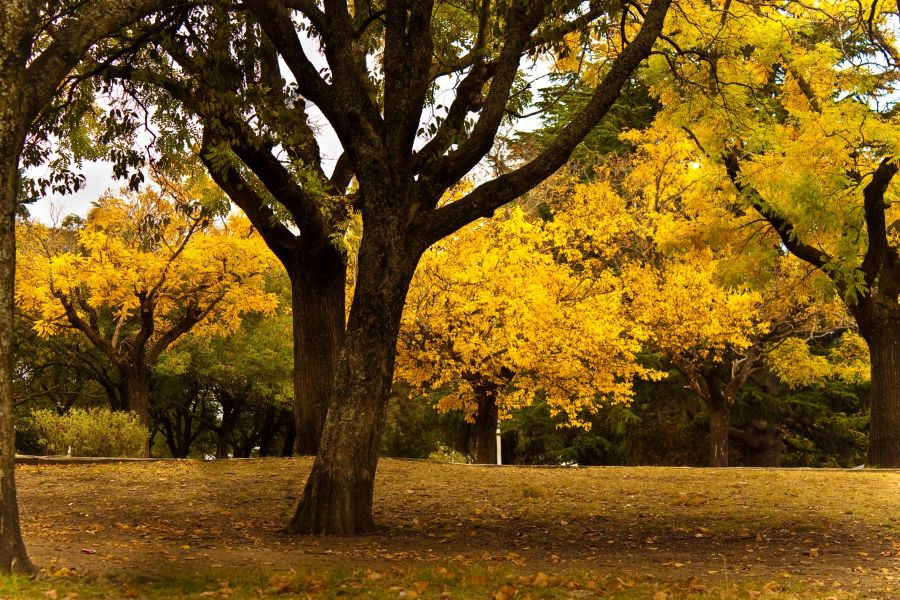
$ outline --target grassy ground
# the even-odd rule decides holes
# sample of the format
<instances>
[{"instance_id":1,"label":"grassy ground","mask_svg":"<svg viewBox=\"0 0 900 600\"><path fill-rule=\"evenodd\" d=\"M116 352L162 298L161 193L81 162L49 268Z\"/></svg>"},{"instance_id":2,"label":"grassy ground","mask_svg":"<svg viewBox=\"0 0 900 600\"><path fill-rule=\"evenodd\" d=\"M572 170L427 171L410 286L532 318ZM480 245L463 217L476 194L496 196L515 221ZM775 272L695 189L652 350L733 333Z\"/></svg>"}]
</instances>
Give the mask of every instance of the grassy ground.
<instances>
[{"instance_id":1,"label":"grassy ground","mask_svg":"<svg viewBox=\"0 0 900 600\"><path fill-rule=\"evenodd\" d=\"M29 552L45 573L39 580L0 579L0 598L252 598L287 597L464 598L550 598L589 597L634 598L900 598L900 472L630 468L553 469L477 467L426 462L385 460L380 463L375 502L381 532L357 538L291 537L280 532L295 505L311 462L305 459L20 467L18 474L23 524Z\"/></svg>"}]
</instances>

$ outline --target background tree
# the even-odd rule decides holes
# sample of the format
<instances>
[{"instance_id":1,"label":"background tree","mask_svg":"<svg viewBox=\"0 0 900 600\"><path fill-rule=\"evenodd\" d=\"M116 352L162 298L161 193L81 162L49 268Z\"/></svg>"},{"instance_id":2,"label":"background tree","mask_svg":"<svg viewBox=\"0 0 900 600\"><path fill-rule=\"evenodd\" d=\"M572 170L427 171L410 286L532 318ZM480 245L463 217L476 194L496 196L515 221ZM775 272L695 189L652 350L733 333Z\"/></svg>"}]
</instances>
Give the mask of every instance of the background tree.
<instances>
[{"instance_id":1,"label":"background tree","mask_svg":"<svg viewBox=\"0 0 900 600\"><path fill-rule=\"evenodd\" d=\"M190 196L193 190L167 184L167 194L152 189L127 199L105 197L98 201L77 233L78 248L69 252L57 242L61 232L36 222L21 226L26 241L21 250L18 302L23 312L32 315L35 330L44 337L75 330L104 355L118 373L118 384L125 407L137 413L145 427L150 427L150 389L152 373L162 353L183 335L197 327L209 335L237 329L243 315L253 312L272 312L277 300L264 289L265 279L272 266L259 240L247 223L236 216L219 225L213 223L209 210Z\"/></svg>"},{"instance_id":2,"label":"background tree","mask_svg":"<svg viewBox=\"0 0 900 600\"><path fill-rule=\"evenodd\" d=\"M715 466L727 465L729 434L741 439L745 449L771 447L771 460L778 460L778 430L768 418L746 419L742 430L734 427L729 417L750 378L766 370L766 354L788 336L822 335L847 328L848 318L840 307L830 304L822 285L798 260L784 255L775 235L763 231L740 207L730 185L723 186L719 170L709 162L687 133L659 125L645 132L635 130L620 135L618 145L602 136L589 140L597 145L584 149L580 155L593 157L589 163L574 162L569 169L580 183L568 190L565 180L531 195L528 202L541 203L551 213L564 203L559 218L575 217L579 224L572 227L563 246L570 249L573 261L590 271L613 270L621 275L631 317L648 329L647 351L658 353L702 402L709 422L710 462ZM569 98L564 97L543 116L552 125L560 113L567 113ZM641 128L652 124L640 114L628 118ZM540 144L540 139L528 135L527 142Z\"/></svg>"},{"instance_id":3,"label":"background tree","mask_svg":"<svg viewBox=\"0 0 900 600\"><path fill-rule=\"evenodd\" d=\"M533 223L518 206L505 216L472 224L426 252L411 285L398 344L398 376L422 391L447 386L453 391L442 395L436 406L440 410L460 409L475 423L476 463L496 463L495 433L499 418L532 403L539 390L553 415L563 413L565 422L573 426L588 426L587 415L608 404L629 402L633 378L654 376L652 371L642 368L636 360L642 331L632 331L621 305L621 284L612 272L593 274L568 266L553 240L563 236L561 223L544 224L539 217Z\"/></svg>"},{"instance_id":4,"label":"background tree","mask_svg":"<svg viewBox=\"0 0 900 600\"><path fill-rule=\"evenodd\" d=\"M735 198L729 187L722 188L716 167L708 165L687 134L658 128L644 133L631 132L626 138L636 145L625 169L599 179L614 183L632 221L630 252L636 253L626 275L634 318L652 330L650 348L662 353L705 405L709 423L711 466L727 466L730 433L747 438L751 433L734 431L729 416L749 378L764 369L768 351L787 338L846 328L847 320L842 308L829 305L818 281L795 259L782 253L774 236L759 232L753 217L735 209ZM758 429L769 429L763 422Z\"/></svg>"},{"instance_id":5,"label":"background tree","mask_svg":"<svg viewBox=\"0 0 900 600\"><path fill-rule=\"evenodd\" d=\"M190 452L192 443L201 435L212 433L215 458L247 456L258 446L260 456L282 454L286 441L288 450L292 450L292 427L286 427L292 420L292 397L290 316L284 307L290 307L287 302L272 313L265 315L256 314L243 318L240 327L223 336L192 335L163 356L159 369L160 374L167 380L167 389L156 412L166 442L174 456L185 457ZM275 445L280 436L282 444ZM281 297L288 297L289 291Z\"/></svg>"},{"instance_id":6,"label":"background tree","mask_svg":"<svg viewBox=\"0 0 900 600\"><path fill-rule=\"evenodd\" d=\"M896 63L891 57L894 36L888 24L895 6L873 5L871 13L856 5L837 3L815 8L799 4L782 11L769 6L758 10L737 3L723 16L698 2L676 19L682 26L671 40L672 52L653 61L652 90L666 107L658 118L661 123L686 129L705 153L721 166L722 175L735 185L746 208L763 218L780 238L780 243L793 255L828 276L836 294L844 300L866 342L871 356L871 416L868 465L900 466L900 387L892 360L900 343L897 256L890 185L898 167L893 159L897 128L892 103L881 101L896 91Z\"/></svg>"}]
</instances>

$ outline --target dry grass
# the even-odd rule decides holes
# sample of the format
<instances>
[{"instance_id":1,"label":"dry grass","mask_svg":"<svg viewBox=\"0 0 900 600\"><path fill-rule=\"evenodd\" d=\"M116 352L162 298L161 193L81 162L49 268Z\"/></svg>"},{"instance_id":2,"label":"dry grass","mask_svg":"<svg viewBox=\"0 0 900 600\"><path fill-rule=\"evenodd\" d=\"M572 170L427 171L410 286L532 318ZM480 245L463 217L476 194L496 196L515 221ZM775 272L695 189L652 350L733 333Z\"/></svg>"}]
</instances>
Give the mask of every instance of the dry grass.
<instances>
[{"instance_id":1,"label":"dry grass","mask_svg":"<svg viewBox=\"0 0 900 600\"><path fill-rule=\"evenodd\" d=\"M290 537L280 533L297 500L310 464L305 458L238 461L20 467L18 477L25 533L30 552L51 578L33 585L0 580L0 597L44 598L48 590L88 597L121 597L122 593L155 598L208 597L268 597L281 589L290 595L400 597L572 597L674 598L703 597L744 598L765 594L774 597L843 597L857 593L876 598L900 598L900 473L794 470L630 468L555 469L478 467L417 461L382 460L376 487L376 518L383 529L376 534L355 538Z\"/></svg>"}]
</instances>

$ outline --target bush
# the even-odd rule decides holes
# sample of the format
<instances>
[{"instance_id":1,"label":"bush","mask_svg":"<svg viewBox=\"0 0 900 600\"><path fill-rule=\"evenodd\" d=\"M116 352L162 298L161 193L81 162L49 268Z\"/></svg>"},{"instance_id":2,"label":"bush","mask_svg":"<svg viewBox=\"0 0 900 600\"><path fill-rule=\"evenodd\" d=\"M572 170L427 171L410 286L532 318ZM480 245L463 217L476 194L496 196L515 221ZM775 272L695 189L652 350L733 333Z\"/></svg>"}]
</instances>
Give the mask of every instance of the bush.
<instances>
[{"instance_id":1,"label":"bush","mask_svg":"<svg viewBox=\"0 0 900 600\"><path fill-rule=\"evenodd\" d=\"M67 415L59 415L52 411L44 409L33 412L31 418L31 424L46 454L67 454L70 448L73 456L95 457L99 456L114 457L141 456L145 450L149 435L148 431L141 425L136 414L128 412L113 412L106 408L91 408L86 410L73 408Z\"/></svg>"}]
</instances>

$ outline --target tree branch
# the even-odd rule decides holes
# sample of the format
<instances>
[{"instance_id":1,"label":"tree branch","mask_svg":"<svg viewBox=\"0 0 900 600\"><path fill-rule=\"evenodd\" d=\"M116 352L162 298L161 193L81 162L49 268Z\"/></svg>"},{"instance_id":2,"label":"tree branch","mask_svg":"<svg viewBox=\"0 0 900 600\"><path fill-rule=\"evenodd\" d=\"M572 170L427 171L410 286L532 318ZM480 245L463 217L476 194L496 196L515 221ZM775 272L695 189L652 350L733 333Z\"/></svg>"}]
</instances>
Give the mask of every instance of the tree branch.
<instances>
[{"instance_id":1,"label":"tree branch","mask_svg":"<svg viewBox=\"0 0 900 600\"><path fill-rule=\"evenodd\" d=\"M737 189L747 200L751 205L775 230L784 245L791 253L813 266L824 271L824 267L832 259L825 252L803 242L796 234L794 225L778 214L776 210L764 200L757 190L747 185L742 181L740 164L737 155L731 151L726 153L724 161L728 176Z\"/></svg>"},{"instance_id":2,"label":"tree branch","mask_svg":"<svg viewBox=\"0 0 900 600\"><path fill-rule=\"evenodd\" d=\"M285 266L289 263L298 245L298 239L289 229L278 220L273 212L233 165L213 163L210 156L210 150L212 143L209 133L205 129L200 157L214 181L229 197L234 203L240 207L273 253Z\"/></svg>"},{"instance_id":3,"label":"tree branch","mask_svg":"<svg viewBox=\"0 0 900 600\"><path fill-rule=\"evenodd\" d=\"M868 246L860 267L863 273L866 284L869 288L873 286L881 271L889 249L888 245L885 212L887 205L884 200L884 196L891 181L898 170L898 164L890 158L884 158L873 174L871 180L863 189L865 219L868 237Z\"/></svg>"},{"instance_id":4,"label":"tree branch","mask_svg":"<svg viewBox=\"0 0 900 600\"><path fill-rule=\"evenodd\" d=\"M99 0L87 4L82 12L69 24L56 33L48 47L30 63L27 69L27 88L28 99L26 108L30 121L34 120L44 105L53 95L62 81L80 62L91 46L126 26L151 13L184 4L186 0L132 0L125 2L118 0Z\"/></svg>"},{"instance_id":5,"label":"tree branch","mask_svg":"<svg viewBox=\"0 0 900 600\"><path fill-rule=\"evenodd\" d=\"M421 178L429 182L434 191L433 195L437 196L471 170L490 151L502 120L523 52L531 37L532 33L544 16L544 2L535 2L526 8L517 4L511 7L507 16L508 25L504 44L497 59L489 90L482 107L480 115L469 137L452 153L435 159L421 171Z\"/></svg>"},{"instance_id":6,"label":"tree branch","mask_svg":"<svg viewBox=\"0 0 900 600\"><path fill-rule=\"evenodd\" d=\"M610 109L619 96L622 88L640 64L649 54L662 28L671 0L652 0L640 31L631 42L613 62L607 74L595 89L588 104L576 114L544 151L531 161L509 173L500 176L479 186L462 199L435 210L426 211L412 218L411 229L421 242L430 245L480 216L489 216L497 208L529 190L548 177L563 165L577 146ZM441 190L446 183L448 171L439 176ZM451 167L449 173L457 172Z\"/></svg>"}]
</instances>

